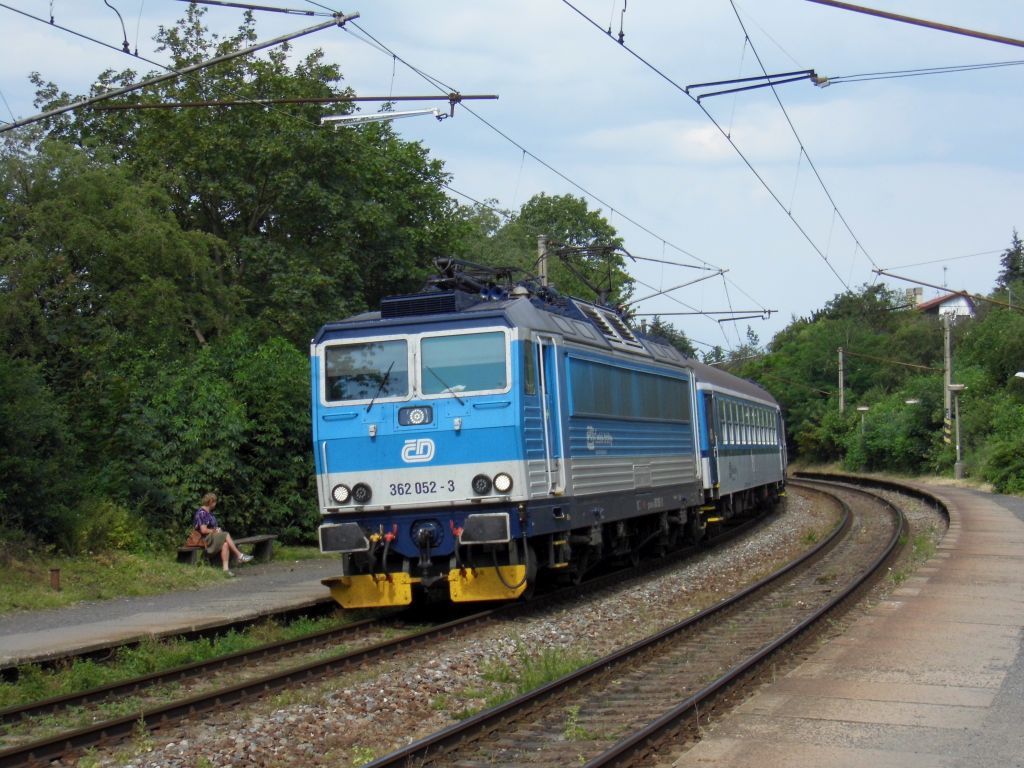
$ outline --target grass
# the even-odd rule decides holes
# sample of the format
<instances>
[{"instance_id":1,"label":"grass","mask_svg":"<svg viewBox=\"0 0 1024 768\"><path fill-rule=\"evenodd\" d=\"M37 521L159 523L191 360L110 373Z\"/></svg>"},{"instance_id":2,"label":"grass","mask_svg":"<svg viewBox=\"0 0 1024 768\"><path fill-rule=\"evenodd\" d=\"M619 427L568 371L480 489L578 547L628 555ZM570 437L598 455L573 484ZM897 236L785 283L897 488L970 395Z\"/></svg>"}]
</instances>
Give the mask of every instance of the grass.
<instances>
[{"instance_id":1,"label":"grass","mask_svg":"<svg viewBox=\"0 0 1024 768\"><path fill-rule=\"evenodd\" d=\"M494 685L489 687L469 688L460 690L457 701L454 696L442 695L430 704L434 709L447 710L457 720L465 719L485 709L496 707L516 697L567 675L592 662L595 657L560 648L548 648L535 652L530 652L522 641L516 641L516 654L508 661L495 659L485 663L481 670L481 679ZM453 704L457 709L449 709Z\"/></svg>"},{"instance_id":2,"label":"grass","mask_svg":"<svg viewBox=\"0 0 1024 768\"><path fill-rule=\"evenodd\" d=\"M351 748L351 759L352 765L361 766L373 761L376 757L376 752L373 748L364 746L356 745Z\"/></svg>"},{"instance_id":3,"label":"grass","mask_svg":"<svg viewBox=\"0 0 1024 768\"><path fill-rule=\"evenodd\" d=\"M563 734L566 739L571 741L586 740L592 740L600 738L598 734L585 728L581 725L579 717L580 713L580 708L577 704L566 708L566 720L563 730Z\"/></svg>"},{"instance_id":4,"label":"grass","mask_svg":"<svg viewBox=\"0 0 1024 768\"><path fill-rule=\"evenodd\" d=\"M70 557L39 553L15 554L7 548L4 557L0 558L0 614L18 610L38 610L64 607L81 601L150 595L164 592L189 590L224 581L218 567L190 567L176 563L173 551L145 554L125 552L114 552ZM322 556L316 547L282 546L276 550L275 557L282 561L308 560ZM51 569L60 569L60 591L51 588Z\"/></svg>"},{"instance_id":5,"label":"grass","mask_svg":"<svg viewBox=\"0 0 1024 768\"><path fill-rule=\"evenodd\" d=\"M807 530L801 538L801 542L806 545L811 545L816 544L819 538L819 534L813 530Z\"/></svg>"},{"instance_id":6,"label":"grass","mask_svg":"<svg viewBox=\"0 0 1024 768\"><path fill-rule=\"evenodd\" d=\"M0 682L0 708L28 703L46 698L78 692L115 682L249 649L271 642L290 639L328 628L342 626L353 621L352 617L340 614L316 619L302 618L283 626L270 620L253 625L241 631L231 631L221 636L190 641L174 638L163 640L145 640L137 646L120 648L112 660L102 663L87 659L80 659L49 670L33 664L20 666L17 683ZM117 708L124 700L111 702L109 708Z\"/></svg>"},{"instance_id":7,"label":"grass","mask_svg":"<svg viewBox=\"0 0 1024 768\"><path fill-rule=\"evenodd\" d=\"M888 575L891 582L896 585L901 585L917 567L935 555L937 547L935 541L935 530L933 526L915 533L911 541L912 548L909 560L902 568L891 568ZM905 533L900 536L900 544L903 545L908 541Z\"/></svg>"}]
</instances>

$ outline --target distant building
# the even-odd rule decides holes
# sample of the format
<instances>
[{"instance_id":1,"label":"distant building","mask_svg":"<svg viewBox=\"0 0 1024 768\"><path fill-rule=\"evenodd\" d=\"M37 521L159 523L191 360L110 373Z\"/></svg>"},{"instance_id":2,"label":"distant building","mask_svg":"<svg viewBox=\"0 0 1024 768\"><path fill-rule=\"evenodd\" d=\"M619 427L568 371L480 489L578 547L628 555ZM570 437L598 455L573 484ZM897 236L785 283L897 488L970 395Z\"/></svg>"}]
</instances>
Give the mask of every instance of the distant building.
<instances>
[{"instance_id":1,"label":"distant building","mask_svg":"<svg viewBox=\"0 0 1024 768\"><path fill-rule=\"evenodd\" d=\"M949 315L956 317L975 317L975 305L969 294L962 292L957 292L939 296L926 302L921 302L916 305L917 310L926 313L940 316Z\"/></svg>"}]
</instances>

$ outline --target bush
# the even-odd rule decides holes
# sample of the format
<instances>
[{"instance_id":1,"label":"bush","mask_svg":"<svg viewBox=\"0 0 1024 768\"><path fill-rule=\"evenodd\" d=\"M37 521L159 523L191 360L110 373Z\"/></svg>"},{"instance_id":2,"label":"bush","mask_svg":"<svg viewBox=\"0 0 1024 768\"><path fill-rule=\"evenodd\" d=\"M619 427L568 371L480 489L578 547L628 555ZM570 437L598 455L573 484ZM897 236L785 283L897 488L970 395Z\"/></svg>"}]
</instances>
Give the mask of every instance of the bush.
<instances>
[{"instance_id":1,"label":"bush","mask_svg":"<svg viewBox=\"0 0 1024 768\"><path fill-rule=\"evenodd\" d=\"M71 514L66 517L57 539L61 549L70 554L95 553L137 550L146 539L142 522L124 506L110 500L92 498L85 501Z\"/></svg>"},{"instance_id":2,"label":"bush","mask_svg":"<svg viewBox=\"0 0 1024 768\"><path fill-rule=\"evenodd\" d=\"M68 430L64 409L47 385L38 367L28 362L0 353L0 451L0 528L14 528L50 541L70 505L77 501L77 450Z\"/></svg>"}]
</instances>

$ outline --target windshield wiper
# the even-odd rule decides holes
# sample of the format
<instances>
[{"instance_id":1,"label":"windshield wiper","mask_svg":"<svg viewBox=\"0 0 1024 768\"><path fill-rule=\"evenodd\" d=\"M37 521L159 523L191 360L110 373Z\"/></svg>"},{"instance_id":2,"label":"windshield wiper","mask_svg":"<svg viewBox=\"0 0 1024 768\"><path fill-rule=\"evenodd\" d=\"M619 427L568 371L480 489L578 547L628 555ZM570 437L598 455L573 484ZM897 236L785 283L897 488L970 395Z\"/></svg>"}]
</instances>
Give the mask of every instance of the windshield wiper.
<instances>
[{"instance_id":1,"label":"windshield wiper","mask_svg":"<svg viewBox=\"0 0 1024 768\"><path fill-rule=\"evenodd\" d=\"M429 372L445 387L445 391L450 392L461 405L466 405L455 390L447 384L435 370L429 366L423 366Z\"/></svg>"},{"instance_id":2,"label":"windshield wiper","mask_svg":"<svg viewBox=\"0 0 1024 768\"><path fill-rule=\"evenodd\" d=\"M369 412L378 396L379 396L388 382L391 371L395 363L394 359L390 364L382 379L376 392L367 405L366 412Z\"/></svg>"}]
</instances>

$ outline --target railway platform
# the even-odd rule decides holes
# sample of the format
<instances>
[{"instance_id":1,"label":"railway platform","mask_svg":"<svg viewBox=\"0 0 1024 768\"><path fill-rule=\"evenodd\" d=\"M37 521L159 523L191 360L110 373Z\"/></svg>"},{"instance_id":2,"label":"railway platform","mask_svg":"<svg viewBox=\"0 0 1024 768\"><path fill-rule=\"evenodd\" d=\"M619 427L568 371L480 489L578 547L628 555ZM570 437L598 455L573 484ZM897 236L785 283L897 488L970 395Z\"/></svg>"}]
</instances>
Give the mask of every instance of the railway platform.
<instances>
[{"instance_id":1,"label":"railway platform","mask_svg":"<svg viewBox=\"0 0 1024 768\"><path fill-rule=\"evenodd\" d=\"M337 574L338 562L331 557L300 561L284 561L239 567L236 571L238 577L196 590L102 601L91 601L60 609L0 614L0 668L27 662L42 662L74 653L86 653L151 637L163 637L198 631L230 621L252 619L292 608L311 607L320 603L334 603L319 580Z\"/></svg>"},{"instance_id":2,"label":"railway platform","mask_svg":"<svg viewBox=\"0 0 1024 768\"><path fill-rule=\"evenodd\" d=\"M704 730L702 741L676 761L673 766L756 768L828 766L835 768L939 768L950 766L1024 767L1024 561L1024 499L949 487L918 485L947 503L951 525L935 556L844 633L819 648L788 674L763 686L732 713Z\"/></svg>"}]
</instances>

